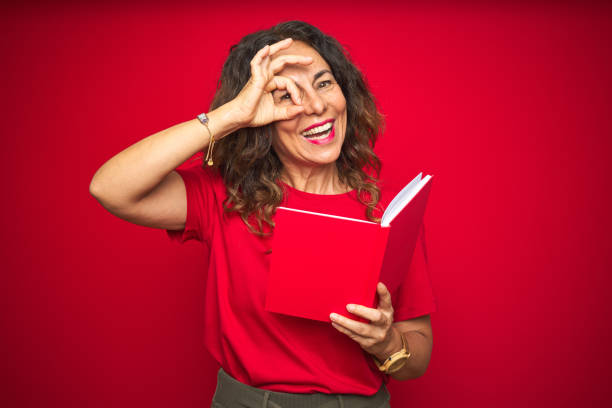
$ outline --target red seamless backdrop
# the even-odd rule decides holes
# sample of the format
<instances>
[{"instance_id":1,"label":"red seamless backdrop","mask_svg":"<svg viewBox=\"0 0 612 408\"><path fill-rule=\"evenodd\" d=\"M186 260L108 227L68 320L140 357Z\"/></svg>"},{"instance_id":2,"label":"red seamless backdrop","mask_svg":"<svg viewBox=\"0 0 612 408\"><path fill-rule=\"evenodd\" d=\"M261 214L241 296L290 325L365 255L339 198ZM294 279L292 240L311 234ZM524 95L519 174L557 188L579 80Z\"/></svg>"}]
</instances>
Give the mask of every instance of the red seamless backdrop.
<instances>
[{"instance_id":1,"label":"red seamless backdrop","mask_svg":"<svg viewBox=\"0 0 612 408\"><path fill-rule=\"evenodd\" d=\"M427 374L419 379L390 385L393 407L426 407L609 406L612 400L609 384L610 348L610 237L611 69L610 42L612 9L603 3L504 2L493 6L483 2L463 3L322 2L317 0L284 4L240 2L211 4L200 2L32 3L2 9L0 47L2 58L2 170L5 192L1 204L3 266L0 275L0 405L8 407L208 407L215 385L216 366L202 346L204 261L197 242L181 246L168 241L164 232L131 225L108 214L87 192L94 171L113 155L142 138L207 110L228 48L246 34L292 18L311 22L343 42L368 80L387 119L387 129L376 148L384 163L382 177L397 188L421 170L436 176L426 216L429 255L439 311L432 315L435 348Z\"/></svg>"}]
</instances>

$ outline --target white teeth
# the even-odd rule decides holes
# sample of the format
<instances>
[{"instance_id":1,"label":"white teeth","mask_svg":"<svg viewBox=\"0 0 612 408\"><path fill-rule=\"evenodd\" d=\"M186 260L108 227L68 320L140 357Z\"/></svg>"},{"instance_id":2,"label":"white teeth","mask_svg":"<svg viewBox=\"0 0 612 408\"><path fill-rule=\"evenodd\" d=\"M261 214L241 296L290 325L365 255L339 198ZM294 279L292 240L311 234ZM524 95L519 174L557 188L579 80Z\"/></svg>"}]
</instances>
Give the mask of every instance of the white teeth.
<instances>
[{"instance_id":1,"label":"white teeth","mask_svg":"<svg viewBox=\"0 0 612 408\"><path fill-rule=\"evenodd\" d=\"M316 134L327 131L331 129L333 125L333 122L329 122L325 124L311 129L302 133L303 136L308 136Z\"/></svg>"},{"instance_id":2,"label":"white teeth","mask_svg":"<svg viewBox=\"0 0 612 408\"><path fill-rule=\"evenodd\" d=\"M331 131L328 131L319 136L313 137L308 137L308 140L318 140L323 139L328 137Z\"/></svg>"}]
</instances>

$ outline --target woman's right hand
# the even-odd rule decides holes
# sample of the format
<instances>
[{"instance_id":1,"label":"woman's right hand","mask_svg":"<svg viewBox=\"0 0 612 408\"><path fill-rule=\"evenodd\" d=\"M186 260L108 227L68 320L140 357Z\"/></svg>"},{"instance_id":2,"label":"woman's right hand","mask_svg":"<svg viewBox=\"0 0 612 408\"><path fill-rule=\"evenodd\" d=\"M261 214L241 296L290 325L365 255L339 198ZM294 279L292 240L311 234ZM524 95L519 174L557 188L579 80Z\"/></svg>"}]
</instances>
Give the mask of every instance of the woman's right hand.
<instances>
[{"instance_id":1,"label":"woman's right hand","mask_svg":"<svg viewBox=\"0 0 612 408\"><path fill-rule=\"evenodd\" d=\"M312 63L312 57L286 54L273 58L273 56L281 50L288 48L292 43L292 39L289 38L260 49L250 62L251 68L251 77L235 99L231 101L235 108L236 118L242 127L254 127L263 126L275 121L291 119L301 113L305 109L301 106L300 93L294 81L289 78L275 75L283 69L287 64L296 64L307 65ZM294 103L290 105L284 104L280 106L275 104L272 94L273 90L286 90Z\"/></svg>"}]
</instances>

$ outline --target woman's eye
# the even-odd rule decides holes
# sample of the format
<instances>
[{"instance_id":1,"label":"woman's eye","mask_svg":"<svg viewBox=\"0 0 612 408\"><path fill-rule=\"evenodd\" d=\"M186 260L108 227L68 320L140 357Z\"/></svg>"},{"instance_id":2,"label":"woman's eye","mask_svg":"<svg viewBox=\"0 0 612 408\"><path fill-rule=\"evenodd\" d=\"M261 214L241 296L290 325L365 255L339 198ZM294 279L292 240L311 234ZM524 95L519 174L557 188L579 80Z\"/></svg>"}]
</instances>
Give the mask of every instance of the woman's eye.
<instances>
[{"instance_id":1,"label":"woman's eye","mask_svg":"<svg viewBox=\"0 0 612 408\"><path fill-rule=\"evenodd\" d=\"M318 84L318 88L322 88L329 87L332 83L332 81L330 80L326 80L324 81L323 81Z\"/></svg>"},{"instance_id":2,"label":"woman's eye","mask_svg":"<svg viewBox=\"0 0 612 408\"><path fill-rule=\"evenodd\" d=\"M282 100L286 100L291 99L291 97L289 93L286 93L279 98Z\"/></svg>"}]
</instances>

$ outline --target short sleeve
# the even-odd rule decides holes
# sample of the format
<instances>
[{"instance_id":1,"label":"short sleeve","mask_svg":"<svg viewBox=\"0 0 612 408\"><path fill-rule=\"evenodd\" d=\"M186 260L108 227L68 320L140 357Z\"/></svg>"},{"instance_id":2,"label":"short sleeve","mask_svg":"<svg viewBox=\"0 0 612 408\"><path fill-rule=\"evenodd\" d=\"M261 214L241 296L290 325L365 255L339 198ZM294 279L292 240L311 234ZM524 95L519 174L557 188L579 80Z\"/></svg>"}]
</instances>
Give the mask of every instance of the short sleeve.
<instances>
[{"instance_id":1,"label":"short sleeve","mask_svg":"<svg viewBox=\"0 0 612 408\"><path fill-rule=\"evenodd\" d=\"M419 234L409 270L405 280L398 289L394 301L394 321L401 321L429 314L437 310L437 304L431 282L428 263L425 236L425 227L423 225Z\"/></svg>"},{"instance_id":2,"label":"short sleeve","mask_svg":"<svg viewBox=\"0 0 612 408\"><path fill-rule=\"evenodd\" d=\"M211 176L208 171L199 166L195 166L187 169L178 169L174 170L182 177L186 189L187 209L185 228L181 230L166 230L168 236L171 240L183 243L193 239L202 242L206 240L211 217L209 213L213 211L212 203L214 202L214 190Z\"/></svg>"}]
</instances>

